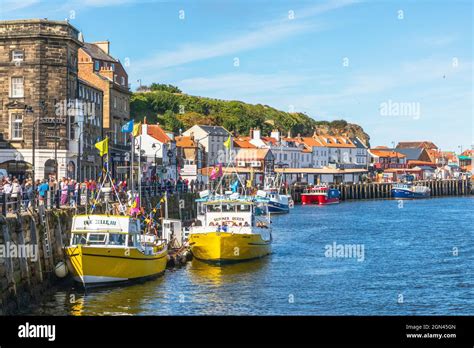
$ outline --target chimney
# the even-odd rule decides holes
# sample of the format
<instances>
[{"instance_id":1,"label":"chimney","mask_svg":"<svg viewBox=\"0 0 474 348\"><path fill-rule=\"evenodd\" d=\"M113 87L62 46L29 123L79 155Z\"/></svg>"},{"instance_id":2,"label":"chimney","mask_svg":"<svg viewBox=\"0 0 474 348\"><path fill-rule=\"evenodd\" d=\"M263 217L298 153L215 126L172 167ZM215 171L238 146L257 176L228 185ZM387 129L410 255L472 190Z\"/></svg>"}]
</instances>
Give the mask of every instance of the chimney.
<instances>
[{"instance_id":1,"label":"chimney","mask_svg":"<svg viewBox=\"0 0 474 348\"><path fill-rule=\"evenodd\" d=\"M141 128L141 134L148 134L147 132L147 128L148 126L146 122L146 119L144 123L142 123Z\"/></svg>"},{"instance_id":2,"label":"chimney","mask_svg":"<svg viewBox=\"0 0 474 348\"><path fill-rule=\"evenodd\" d=\"M252 140L253 138L253 132L254 132L253 128L250 128L249 135Z\"/></svg>"},{"instance_id":3,"label":"chimney","mask_svg":"<svg viewBox=\"0 0 474 348\"><path fill-rule=\"evenodd\" d=\"M92 43L95 44L97 46L107 54L109 54L109 50L110 42L108 41L102 41L98 42L96 42Z\"/></svg>"},{"instance_id":4,"label":"chimney","mask_svg":"<svg viewBox=\"0 0 474 348\"><path fill-rule=\"evenodd\" d=\"M253 131L253 139L258 140L259 140L261 136L260 131L260 129L259 128L255 128Z\"/></svg>"},{"instance_id":5,"label":"chimney","mask_svg":"<svg viewBox=\"0 0 474 348\"><path fill-rule=\"evenodd\" d=\"M193 142L194 140L194 132L190 132L190 138Z\"/></svg>"},{"instance_id":6,"label":"chimney","mask_svg":"<svg viewBox=\"0 0 474 348\"><path fill-rule=\"evenodd\" d=\"M291 129L289 129L288 132L288 136L286 137L291 138Z\"/></svg>"},{"instance_id":7,"label":"chimney","mask_svg":"<svg viewBox=\"0 0 474 348\"><path fill-rule=\"evenodd\" d=\"M270 137L274 139L276 139L276 141L280 141L280 133L278 129L274 129L271 133Z\"/></svg>"}]
</instances>

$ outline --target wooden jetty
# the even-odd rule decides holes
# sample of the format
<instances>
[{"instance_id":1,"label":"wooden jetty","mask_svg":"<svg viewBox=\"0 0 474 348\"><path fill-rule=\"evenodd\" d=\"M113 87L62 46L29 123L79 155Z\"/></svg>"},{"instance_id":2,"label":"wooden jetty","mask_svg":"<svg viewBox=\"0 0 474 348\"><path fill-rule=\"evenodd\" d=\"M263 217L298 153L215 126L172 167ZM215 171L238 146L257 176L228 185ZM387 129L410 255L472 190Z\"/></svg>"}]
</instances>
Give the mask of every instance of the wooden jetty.
<instances>
[{"instance_id":1,"label":"wooden jetty","mask_svg":"<svg viewBox=\"0 0 474 348\"><path fill-rule=\"evenodd\" d=\"M371 183L339 184L328 185L332 188L338 189L341 193L341 200L364 199L382 199L391 198L391 191L393 183L383 183L373 182ZM426 186L431 189L431 197L450 196L459 196L473 194L473 186L471 181L467 179L448 179L446 180L427 180L415 181L414 184ZM300 186L292 189L291 193L293 200L297 203L301 203L301 194L305 189Z\"/></svg>"}]
</instances>

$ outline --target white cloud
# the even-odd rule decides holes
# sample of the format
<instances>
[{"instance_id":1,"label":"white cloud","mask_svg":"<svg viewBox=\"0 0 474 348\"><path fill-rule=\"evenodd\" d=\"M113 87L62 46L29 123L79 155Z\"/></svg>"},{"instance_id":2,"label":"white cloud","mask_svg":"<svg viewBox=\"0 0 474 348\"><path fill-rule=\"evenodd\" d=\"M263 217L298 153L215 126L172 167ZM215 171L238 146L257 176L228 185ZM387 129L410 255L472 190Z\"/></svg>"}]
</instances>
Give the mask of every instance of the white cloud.
<instances>
[{"instance_id":1,"label":"white cloud","mask_svg":"<svg viewBox=\"0 0 474 348\"><path fill-rule=\"evenodd\" d=\"M175 51L160 52L151 57L135 62L135 67L140 71L152 69L164 69L206 59L229 55L265 46L311 29L316 29L318 25L302 22L284 22L279 24L265 27L258 30L245 32L233 35L215 42L205 43L191 43L179 46Z\"/></svg>"}]
</instances>

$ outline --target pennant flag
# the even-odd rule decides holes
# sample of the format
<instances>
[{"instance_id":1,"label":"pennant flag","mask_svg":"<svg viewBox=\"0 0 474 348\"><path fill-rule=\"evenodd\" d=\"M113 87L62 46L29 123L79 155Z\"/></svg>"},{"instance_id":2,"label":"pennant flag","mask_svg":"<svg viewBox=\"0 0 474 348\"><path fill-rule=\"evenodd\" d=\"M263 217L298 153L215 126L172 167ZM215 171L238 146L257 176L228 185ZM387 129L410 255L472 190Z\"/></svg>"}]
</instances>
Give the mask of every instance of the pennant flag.
<instances>
[{"instance_id":1,"label":"pennant flag","mask_svg":"<svg viewBox=\"0 0 474 348\"><path fill-rule=\"evenodd\" d=\"M231 137L229 134L228 138L224 143L225 148L230 149L231 145Z\"/></svg>"},{"instance_id":2,"label":"pennant flag","mask_svg":"<svg viewBox=\"0 0 474 348\"><path fill-rule=\"evenodd\" d=\"M133 136L136 136L141 135L141 122L137 122L139 123L133 125L133 133L132 131Z\"/></svg>"},{"instance_id":3,"label":"pennant flag","mask_svg":"<svg viewBox=\"0 0 474 348\"><path fill-rule=\"evenodd\" d=\"M99 142L95 144L95 147L99 150L100 154L101 157L108 153L108 142L109 138L107 136L104 140Z\"/></svg>"},{"instance_id":4,"label":"pennant flag","mask_svg":"<svg viewBox=\"0 0 474 348\"><path fill-rule=\"evenodd\" d=\"M253 179L254 175L253 168L251 168L250 179L246 181L246 186L247 188L251 188L252 187Z\"/></svg>"},{"instance_id":5,"label":"pennant flag","mask_svg":"<svg viewBox=\"0 0 474 348\"><path fill-rule=\"evenodd\" d=\"M231 185L231 189L233 193L237 192L239 184L239 181L237 180Z\"/></svg>"},{"instance_id":6,"label":"pennant flag","mask_svg":"<svg viewBox=\"0 0 474 348\"><path fill-rule=\"evenodd\" d=\"M221 177L223 176L223 172L222 163L220 163L217 168L217 177Z\"/></svg>"},{"instance_id":7,"label":"pennant flag","mask_svg":"<svg viewBox=\"0 0 474 348\"><path fill-rule=\"evenodd\" d=\"M133 131L134 127L134 121L133 119L131 120L121 127L121 132L124 133L131 133Z\"/></svg>"}]
</instances>

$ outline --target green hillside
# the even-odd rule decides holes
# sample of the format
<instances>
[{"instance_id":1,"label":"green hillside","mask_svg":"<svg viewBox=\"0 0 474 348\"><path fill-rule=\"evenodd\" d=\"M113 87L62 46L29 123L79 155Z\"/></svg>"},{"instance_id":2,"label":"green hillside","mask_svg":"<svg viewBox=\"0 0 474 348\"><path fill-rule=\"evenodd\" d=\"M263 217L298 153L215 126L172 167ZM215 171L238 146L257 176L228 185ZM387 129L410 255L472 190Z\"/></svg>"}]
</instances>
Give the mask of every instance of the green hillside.
<instances>
[{"instance_id":1,"label":"green hillside","mask_svg":"<svg viewBox=\"0 0 474 348\"><path fill-rule=\"evenodd\" d=\"M258 127L262 130L262 134L269 134L271 130L277 128L285 135L290 131L293 136L299 135L312 135L315 129L321 134L347 134L351 136L356 135L368 143L369 138L360 126L349 124L342 120L329 122L325 121L317 121L303 113L290 113L281 111L267 105L253 105L238 101L231 101L214 99L183 94L176 86L152 84L151 88L141 88L147 90L134 93L131 98L131 115L136 120L142 120L146 117L149 124L158 122L167 130L178 133L180 129L184 130L196 124L215 125L221 125L235 134L242 135L247 135L250 128Z\"/></svg>"}]
</instances>

